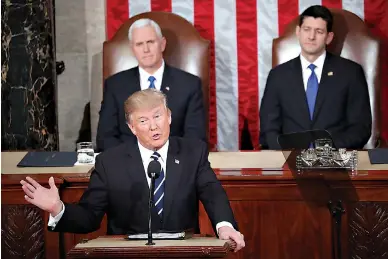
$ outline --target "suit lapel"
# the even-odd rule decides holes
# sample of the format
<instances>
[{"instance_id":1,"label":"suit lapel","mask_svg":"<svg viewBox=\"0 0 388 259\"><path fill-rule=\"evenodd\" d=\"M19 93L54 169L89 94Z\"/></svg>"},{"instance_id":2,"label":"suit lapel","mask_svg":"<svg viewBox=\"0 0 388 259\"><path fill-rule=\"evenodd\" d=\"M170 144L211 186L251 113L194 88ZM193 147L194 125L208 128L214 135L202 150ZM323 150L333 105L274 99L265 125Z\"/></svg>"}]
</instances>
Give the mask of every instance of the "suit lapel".
<instances>
[{"instance_id":1,"label":"suit lapel","mask_svg":"<svg viewBox=\"0 0 388 259\"><path fill-rule=\"evenodd\" d=\"M163 74L162 82L161 86L161 90L168 98L170 93L170 92L172 89L173 77L171 72L171 68L165 63L165 66Z\"/></svg>"},{"instance_id":2,"label":"suit lapel","mask_svg":"<svg viewBox=\"0 0 388 259\"><path fill-rule=\"evenodd\" d=\"M306 94L304 86L302 68L302 67L299 55L292 63L292 68L291 73L294 73L292 74L296 75L291 77L296 79L295 80L293 84L291 84L293 88L292 91L294 94L295 100L293 100L294 105L296 105L300 111L301 124L308 127L309 128L310 117L309 112ZM308 122L307 126L306 122Z\"/></svg>"},{"instance_id":3,"label":"suit lapel","mask_svg":"<svg viewBox=\"0 0 388 259\"><path fill-rule=\"evenodd\" d=\"M139 149L137 143L133 143L132 141L127 143L127 154L129 158L128 161L128 165L127 170L128 174L131 179L131 183L139 184L142 185L137 188L142 192L142 197L143 195L147 197L149 196L149 188L145 173L143 164ZM148 206L147 203L146 206Z\"/></svg>"},{"instance_id":4,"label":"suit lapel","mask_svg":"<svg viewBox=\"0 0 388 259\"><path fill-rule=\"evenodd\" d=\"M139 66L136 67L138 68L134 70L135 72L133 78L134 81L133 84L134 85L137 87L136 90L136 91L140 91L141 90L140 77Z\"/></svg>"},{"instance_id":5,"label":"suit lapel","mask_svg":"<svg viewBox=\"0 0 388 259\"><path fill-rule=\"evenodd\" d=\"M331 61L331 54L327 52L322 72L321 79L319 85L316 101L314 109L313 123L317 120L319 113L326 98L332 91L331 92L331 87L333 87L334 83L333 81L334 77L333 65Z\"/></svg>"},{"instance_id":6,"label":"suit lapel","mask_svg":"<svg viewBox=\"0 0 388 259\"><path fill-rule=\"evenodd\" d=\"M176 191L177 191L180 180L181 172L180 154L179 153L180 148L177 139L171 137L170 140L167 158L166 169L165 192L164 201L164 205L163 222L165 222L168 217L172 207L174 195L176 195Z\"/></svg>"}]
</instances>

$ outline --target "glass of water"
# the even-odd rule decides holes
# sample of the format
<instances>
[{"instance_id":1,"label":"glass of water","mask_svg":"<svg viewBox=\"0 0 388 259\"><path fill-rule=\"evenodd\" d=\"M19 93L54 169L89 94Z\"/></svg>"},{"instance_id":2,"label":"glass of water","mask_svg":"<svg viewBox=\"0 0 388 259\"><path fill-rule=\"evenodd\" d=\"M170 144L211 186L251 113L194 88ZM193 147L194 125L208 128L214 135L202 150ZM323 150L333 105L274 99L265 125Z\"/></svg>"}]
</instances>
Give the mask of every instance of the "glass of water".
<instances>
[{"instance_id":1,"label":"glass of water","mask_svg":"<svg viewBox=\"0 0 388 259\"><path fill-rule=\"evenodd\" d=\"M77 159L78 163L93 163L94 161L94 152L93 143L91 142L79 142L81 143L77 143Z\"/></svg>"}]
</instances>

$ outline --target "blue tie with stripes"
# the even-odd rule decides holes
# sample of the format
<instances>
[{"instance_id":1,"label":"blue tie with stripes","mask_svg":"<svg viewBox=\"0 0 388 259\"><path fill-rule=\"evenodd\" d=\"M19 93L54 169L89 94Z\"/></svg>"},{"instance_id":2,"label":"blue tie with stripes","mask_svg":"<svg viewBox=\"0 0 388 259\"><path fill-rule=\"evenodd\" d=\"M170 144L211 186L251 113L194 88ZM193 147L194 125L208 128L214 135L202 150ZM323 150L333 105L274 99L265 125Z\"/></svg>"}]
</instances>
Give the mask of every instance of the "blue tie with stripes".
<instances>
[{"instance_id":1,"label":"blue tie with stripes","mask_svg":"<svg viewBox=\"0 0 388 259\"><path fill-rule=\"evenodd\" d=\"M154 203L157 210L158 215L162 218L163 212L163 208L164 190L165 176L164 172L163 167L162 167L160 175L155 181L154 199ZM157 161L160 157L161 158L160 154L158 152L154 152L151 158Z\"/></svg>"},{"instance_id":2,"label":"blue tie with stripes","mask_svg":"<svg viewBox=\"0 0 388 259\"><path fill-rule=\"evenodd\" d=\"M150 82L149 88L153 89L157 89L156 88L154 84L154 81L157 79L153 76L151 76L148 78L148 82L149 80Z\"/></svg>"}]
</instances>

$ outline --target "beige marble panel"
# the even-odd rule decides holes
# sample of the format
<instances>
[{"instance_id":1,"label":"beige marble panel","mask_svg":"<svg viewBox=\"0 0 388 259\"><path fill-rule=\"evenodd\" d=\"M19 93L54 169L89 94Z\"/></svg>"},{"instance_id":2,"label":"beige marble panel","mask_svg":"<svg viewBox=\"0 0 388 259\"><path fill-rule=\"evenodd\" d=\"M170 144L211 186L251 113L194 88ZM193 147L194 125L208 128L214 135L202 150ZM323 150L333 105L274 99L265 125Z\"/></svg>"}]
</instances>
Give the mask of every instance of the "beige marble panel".
<instances>
[{"instance_id":1,"label":"beige marble panel","mask_svg":"<svg viewBox=\"0 0 388 259\"><path fill-rule=\"evenodd\" d=\"M85 117L83 113L85 106L90 102L91 96L91 89L102 89L102 45L105 39L105 0L68 0L56 2L56 9L57 31L56 35L57 47L56 52L58 61L64 60L66 68L63 74L58 76L58 124L60 151L70 151L74 150L76 141L79 135L79 131L81 124ZM99 105L92 107L94 116L92 131L95 137L98 118ZM91 121L87 121L89 125Z\"/></svg>"},{"instance_id":2,"label":"beige marble panel","mask_svg":"<svg viewBox=\"0 0 388 259\"><path fill-rule=\"evenodd\" d=\"M64 54L57 54L59 59L65 61L66 69L62 74L58 76L58 85L57 90L58 98L57 102L58 110L58 119L59 137L60 151L74 151L80 134L80 129L83 127L82 123L88 122L89 110L85 114L85 109L89 103L90 97L88 74L87 54L75 53L66 53Z\"/></svg>"}]
</instances>

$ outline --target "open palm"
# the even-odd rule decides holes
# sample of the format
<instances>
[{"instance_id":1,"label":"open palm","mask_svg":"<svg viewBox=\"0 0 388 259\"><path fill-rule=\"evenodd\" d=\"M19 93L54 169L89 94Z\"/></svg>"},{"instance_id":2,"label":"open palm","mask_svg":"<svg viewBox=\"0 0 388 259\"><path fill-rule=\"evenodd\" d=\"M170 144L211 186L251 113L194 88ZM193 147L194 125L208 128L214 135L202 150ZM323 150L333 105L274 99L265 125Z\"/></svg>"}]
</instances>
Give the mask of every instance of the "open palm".
<instances>
[{"instance_id":1,"label":"open palm","mask_svg":"<svg viewBox=\"0 0 388 259\"><path fill-rule=\"evenodd\" d=\"M50 176L49 183L50 188L46 188L40 185L40 184L30 177L26 177L26 181L21 180L22 188L25 193L25 199L32 204L52 214L58 214L58 209L61 205L58 189L55 184L54 178Z\"/></svg>"}]
</instances>

